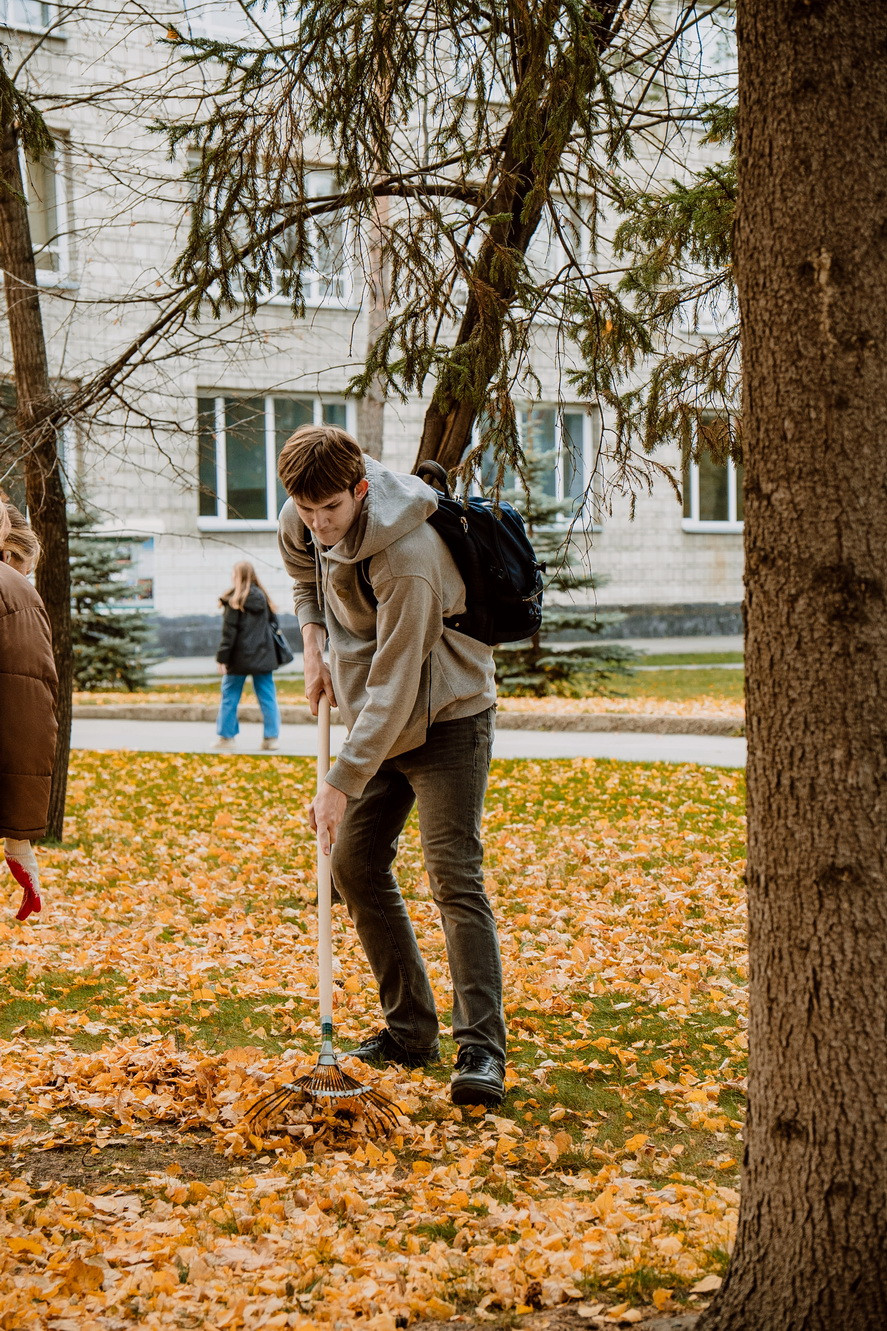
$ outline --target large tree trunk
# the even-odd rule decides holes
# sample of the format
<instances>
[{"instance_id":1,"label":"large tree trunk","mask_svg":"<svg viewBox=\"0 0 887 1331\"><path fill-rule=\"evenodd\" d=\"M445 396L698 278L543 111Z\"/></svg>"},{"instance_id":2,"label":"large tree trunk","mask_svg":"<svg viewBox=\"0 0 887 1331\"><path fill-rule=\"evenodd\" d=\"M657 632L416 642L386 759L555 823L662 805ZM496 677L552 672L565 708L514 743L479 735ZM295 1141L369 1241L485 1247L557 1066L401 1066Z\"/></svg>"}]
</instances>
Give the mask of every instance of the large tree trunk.
<instances>
[{"instance_id":1,"label":"large tree trunk","mask_svg":"<svg viewBox=\"0 0 887 1331\"><path fill-rule=\"evenodd\" d=\"M887 7L867 0L739 0L740 92L740 207L736 248L743 336L746 504L750 968L750 1075L746 1155L737 1244L725 1286L699 1326L711 1331L882 1331L887 1321L887 229Z\"/></svg>"},{"instance_id":2,"label":"large tree trunk","mask_svg":"<svg viewBox=\"0 0 887 1331\"><path fill-rule=\"evenodd\" d=\"M16 418L25 465L26 495L30 521L44 550L35 576L37 590L44 602L52 626L54 656L59 678L57 711L59 727L48 822L48 836L62 839L70 740L73 670L71 636L70 581L66 504L59 461L52 389L50 382L34 260L22 181L17 132L14 123L0 124L0 249L4 270L4 285L17 400Z\"/></svg>"}]
</instances>

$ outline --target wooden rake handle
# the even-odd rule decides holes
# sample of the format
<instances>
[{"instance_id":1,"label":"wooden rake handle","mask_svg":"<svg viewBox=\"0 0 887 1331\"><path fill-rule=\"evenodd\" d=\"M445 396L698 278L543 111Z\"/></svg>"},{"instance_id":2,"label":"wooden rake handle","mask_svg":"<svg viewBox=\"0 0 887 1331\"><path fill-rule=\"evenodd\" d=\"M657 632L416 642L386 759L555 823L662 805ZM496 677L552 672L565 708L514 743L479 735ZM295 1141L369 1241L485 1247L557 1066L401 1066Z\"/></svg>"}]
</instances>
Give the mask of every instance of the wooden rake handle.
<instances>
[{"instance_id":1,"label":"wooden rake handle","mask_svg":"<svg viewBox=\"0 0 887 1331\"><path fill-rule=\"evenodd\" d=\"M331 910L332 905L330 857L322 852L319 834L316 841L317 851L318 962L320 1011L322 1034L331 1038L333 1002L332 981L332 933ZM330 700L324 692L319 699L317 737L317 792L319 795L330 766Z\"/></svg>"}]
</instances>

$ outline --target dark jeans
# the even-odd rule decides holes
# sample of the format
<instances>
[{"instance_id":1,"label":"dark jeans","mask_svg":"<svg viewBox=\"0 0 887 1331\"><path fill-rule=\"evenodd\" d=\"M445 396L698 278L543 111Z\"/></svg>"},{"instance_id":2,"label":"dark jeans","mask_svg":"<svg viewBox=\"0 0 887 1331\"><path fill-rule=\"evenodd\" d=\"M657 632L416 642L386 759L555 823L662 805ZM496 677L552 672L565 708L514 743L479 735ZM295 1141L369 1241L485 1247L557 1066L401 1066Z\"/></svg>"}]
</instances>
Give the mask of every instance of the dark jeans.
<instances>
[{"instance_id":1,"label":"dark jeans","mask_svg":"<svg viewBox=\"0 0 887 1331\"><path fill-rule=\"evenodd\" d=\"M502 974L497 930L483 882L480 828L493 741L495 708L476 715L431 725L424 745L384 762L359 799L350 799L333 848L332 867L335 886L347 906L379 987L381 1005L390 1033L410 1052L433 1049L440 1029L432 992L410 918L392 869L400 834L415 801L418 806L421 841L433 897L440 911L453 987L453 1035L458 1044L477 1044L504 1058L506 1037L502 1007Z\"/></svg>"}]
</instances>

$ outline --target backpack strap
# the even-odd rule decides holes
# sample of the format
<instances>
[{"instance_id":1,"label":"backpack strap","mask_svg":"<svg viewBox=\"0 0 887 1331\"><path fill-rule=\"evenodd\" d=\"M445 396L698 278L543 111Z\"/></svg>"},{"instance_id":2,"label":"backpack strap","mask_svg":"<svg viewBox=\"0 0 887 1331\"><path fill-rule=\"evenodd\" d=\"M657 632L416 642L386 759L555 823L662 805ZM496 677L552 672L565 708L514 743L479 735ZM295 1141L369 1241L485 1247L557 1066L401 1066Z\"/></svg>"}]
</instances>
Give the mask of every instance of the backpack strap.
<instances>
[{"instance_id":1,"label":"backpack strap","mask_svg":"<svg viewBox=\"0 0 887 1331\"><path fill-rule=\"evenodd\" d=\"M370 558L368 557L358 563L357 567L358 579L362 586L367 598L374 607L378 605L378 599L375 594L369 573Z\"/></svg>"},{"instance_id":2,"label":"backpack strap","mask_svg":"<svg viewBox=\"0 0 887 1331\"><path fill-rule=\"evenodd\" d=\"M436 460L428 459L419 464L415 472L418 477L449 500L453 498L449 483L448 471ZM463 632L467 631L471 613L467 610L455 616L445 616L442 621L444 628ZM459 569L460 575L465 579L463 570ZM430 525L435 526L434 521ZM443 541L449 547L448 543Z\"/></svg>"},{"instance_id":3,"label":"backpack strap","mask_svg":"<svg viewBox=\"0 0 887 1331\"><path fill-rule=\"evenodd\" d=\"M417 466L415 474L422 480L433 488L438 490L447 498L452 498L447 471L441 464L434 460L425 460Z\"/></svg>"},{"instance_id":4,"label":"backpack strap","mask_svg":"<svg viewBox=\"0 0 887 1331\"><path fill-rule=\"evenodd\" d=\"M370 556L356 564L358 578L368 600L373 607L378 606L378 599L375 594L369 572ZM444 617L442 621L444 628L464 631L463 626L469 618L467 611L460 615ZM305 542L306 552L311 553L317 564L317 549L309 535Z\"/></svg>"}]
</instances>

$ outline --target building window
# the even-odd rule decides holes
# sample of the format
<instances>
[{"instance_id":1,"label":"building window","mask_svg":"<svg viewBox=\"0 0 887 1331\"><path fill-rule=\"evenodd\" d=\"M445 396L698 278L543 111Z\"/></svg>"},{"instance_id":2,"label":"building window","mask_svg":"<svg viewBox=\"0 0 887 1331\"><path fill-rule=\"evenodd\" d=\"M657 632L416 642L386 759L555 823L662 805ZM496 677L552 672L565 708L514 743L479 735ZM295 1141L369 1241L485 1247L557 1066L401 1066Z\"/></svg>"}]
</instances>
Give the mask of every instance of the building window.
<instances>
[{"instance_id":1,"label":"building window","mask_svg":"<svg viewBox=\"0 0 887 1331\"><path fill-rule=\"evenodd\" d=\"M17 398L14 382L0 378L0 489L23 513L27 513L26 496L25 456L16 422ZM69 479L66 470L66 460L75 458L74 434L72 425L68 421L56 435L56 447L59 458L62 482L65 492L69 492ZM60 387L70 388L70 382L62 381Z\"/></svg>"},{"instance_id":2,"label":"building window","mask_svg":"<svg viewBox=\"0 0 887 1331\"><path fill-rule=\"evenodd\" d=\"M107 604L109 610L125 612L136 610L154 610L155 558L154 537L147 538L140 534L130 534L126 531L112 531L101 529L83 532L82 538L93 549L112 556L117 567L109 580L120 588L120 595L109 589Z\"/></svg>"},{"instance_id":3,"label":"building window","mask_svg":"<svg viewBox=\"0 0 887 1331\"><path fill-rule=\"evenodd\" d=\"M347 219L343 215L325 214L320 220L308 219L306 229L307 251L300 274L303 299L306 307L323 307L350 308L354 302L354 268L351 232ZM295 228L288 228L272 243L271 282L262 285L259 298L263 304L289 304L291 297L284 290L283 273L290 269L295 249ZM321 168L305 172L306 199L315 199L337 194L334 174ZM249 229L235 222L233 226L234 241L240 246L250 240ZM230 284L235 297L241 297L243 288L240 274L234 272ZM189 171L194 172L199 165L198 154L189 154ZM249 267L252 261L247 259L244 266Z\"/></svg>"},{"instance_id":4,"label":"building window","mask_svg":"<svg viewBox=\"0 0 887 1331\"><path fill-rule=\"evenodd\" d=\"M348 255L348 228L344 217L324 216L321 226L309 221L308 238L313 262L309 268L302 270L301 277L304 298L306 306L347 306L351 299L353 277ZM337 193L332 172L315 170L306 173L306 190L309 198L319 198ZM282 269L290 257L287 243L287 234L285 231L277 244ZM280 298L279 283L271 294Z\"/></svg>"},{"instance_id":5,"label":"building window","mask_svg":"<svg viewBox=\"0 0 887 1331\"><path fill-rule=\"evenodd\" d=\"M600 519L600 465L601 417L598 408L533 404L517 410L518 430L522 448L534 461L534 481L547 499L562 501L563 507L559 521L569 523L581 512L581 525L588 527L598 526ZM497 467L489 451L484 458L480 480L483 490L491 490L496 482ZM502 491L521 490L513 473L506 473L503 479Z\"/></svg>"},{"instance_id":6,"label":"building window","mask_svg":"<svg viewBox=\"0 0 887 1331\"><path fill-rule=\"evenodd\" d=\"M280 5L279 0L262 0L249 8L239 0L184 0L185 29L194 38L247 45L259 42L265 33L272 39L283 39L297 31L297 16Z\"/></svg>"},{"instance_id":7,"label":"building window","mask_svg":"<svg viewBox=\"0 0 887 1331\"><path fill-rule=\"evenodd\" d=\"M739 532L744 529L743 464L730 458L724 463L717 462L707 453L700 450L699 459L686 463L683 473L683 530L699 532ZM726 431L726 422L713 418L700 423L700 434L710 434L714 430L720 435ZM722 448L726 441L721 439Z\"/></svg>"},{"instance_id":8,"label":"building window","mask_svg":"<svg viewBox=\"0 0 887 1331\"><path fill-rule=\"evenodd\" d=\"M67 218L67 191L63 146L57 141L56 147L38 160L23 159L23 173L31 238L38 281L42 285L51 285L70 274L70 257Z\"/></svg>"},{"instance_id":9,"label":"building window","mask_svg":"<svg viewBox=\"0 0 887 1331\"><path fill-rule=\"evenodd\" d=\"M279 512L287 497L277 477L277 457L284 443L296 429L305 424L333 424L353 431L352 405L332 398L313 396L296 397L233 395L206 395L198 397L198 526L207 530L235 524L243 529L263 530L276 523Z\"/></svg>"},{"instance_id":10,"label":"building window","mask_svg":"<svg viewBox=\"0 0 887 1331\"><path fill-rule=\"evenodd\" d=\"M540 283L553 283L560 286L566 285L580 273L589 271L594 263L594 251L589 220L591 209L589 201L580 197L571 199L555 198L542 216L527 249L526 260L535 280Z\"/></svg>"},{"instance_id":11,"label":"building window","mask_svg":"<svg viewBox=\"0 0 887 1331\"><path fill-rule=\"evenodd\" d=\"M235 0L184 0L184 13L186 29L190 35L203 39L219 41L246 42L254 31L244 8Z\"/></svg>"},{"instance_id":12,"label":"building window","mask_svg":"<svg viewBox=\"0 0 887 1331\"><path fill-rule=\"evenodd\" d=\"M52 16L51 11L54 6L48 3L41 3L37 0L0 0L0 25L7 28L43 31L49 26Z\"/></svg>"},{"instance_id":13,"label":"building window","mask_svg":"<svg viewBox=\"0 0 887 1331\"><path fill-rule=\"evenodd\" d=\"M593 238L590 222L591 206L587 199L575 197L570 200L556 198L543 214L526 250L525 257L530 281L546 290L543 299L533 298L532 306L534 317L541 322L556 322L561 318L564 293L579 275L593 270L595 262ZM470 211L466 209L462 212L462 225L453 231L453 242L462 252L462 263L469 273L477 258L486 235ZM463 271L453 281L452 300L457 310L462 310L467 302L469 284Z\"/></svg>"}]
</instances>

